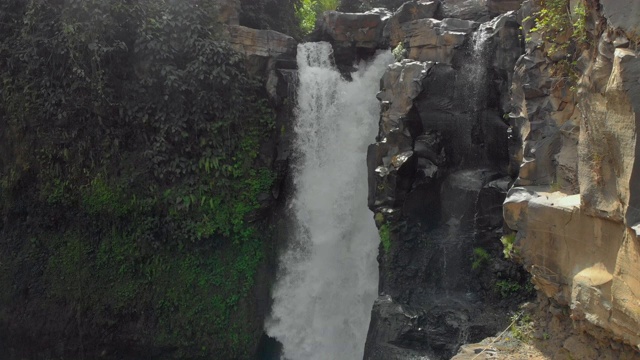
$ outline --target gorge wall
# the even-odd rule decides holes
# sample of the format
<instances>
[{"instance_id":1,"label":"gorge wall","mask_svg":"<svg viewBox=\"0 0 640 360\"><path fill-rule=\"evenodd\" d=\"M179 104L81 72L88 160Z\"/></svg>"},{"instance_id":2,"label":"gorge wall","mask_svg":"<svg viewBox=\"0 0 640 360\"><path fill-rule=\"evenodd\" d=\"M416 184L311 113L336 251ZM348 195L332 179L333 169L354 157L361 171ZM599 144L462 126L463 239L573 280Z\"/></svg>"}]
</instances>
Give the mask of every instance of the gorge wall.
<instances>
[{"instance_id":1,"label":"gorge wall","mask_svg":"<svg viewBox=\"0 0 640 360\"><path fill-rule=\"evenodd\" d=\"M87 0L80 2L7 1L0 3L0 190L0 359L245 359L255 357L263 332L263 322L270 308L270 290L275 277L276 250L286 179L291 108L287 103L295 62L295 39L280 32L243 26L251 19L281 25L296 24L293 5L285 1L269 2L278 19L250 12L238 1L175 1L121 2ZM250 1L250 6L263 6L267 1Z\"/></svg>"},{"instance_id":2,"label":"gorge wall","mask_svg":"<svg viewBox=\"0 0 640 360\"><path fill-rule=\"evenodd\" d=\"M514 231L516 248L536 287L557 306L565 308L576 329L590 333L598 339L611 339L631 345L637 350L639 345L640 305L637 198L640 184L637 180L638 68L636 31L638 26L637 6L628 8L617 2L604 0L598 2L590 1L572 8L575 17L583 5L587 41L546 57L552 44L533 33L524 56L519 59L516 66L512 93L514 106L510 115L510 124L521 145L511 151L513 162L521 164L519 174L504 204L504 214L507 226ZM558 68L563 60L574 57L574 84L571 89ZM523 14L532 14L531 2L523 4Z\"/></svg>"},{"instance_id":3,"label":"gorge wall","mask_svg":"<svg viewBox=\"0 0 640 360\"><path fill-rule=\"evenodd\" d=\"M163 1L167 9L126 4L124 8L99 0L50 4L11 0L0 4L0 180L0 348L8 358L218 359L279 358L278 346L264 334L264 321L273 310L272 298L301 298L312 303L328 291L273 291L279 252L290 238L291 157L298 32L293 1L215 0L213 10L193 2ZM367 178L357 186L341 186L336 202L351 198L351 188L368 192L368 206L379 231L378 263L379 283L365 344L349 343L349 330L339 334L345 348L364 348L364 360L490 358L497 353L485 342L458 350L507 328L520 302L531 301L527 308L537 310L535 339L558 343L542 352L552 359L640 359L640 194L638 133L640 104L640 5L616 0L343 0L338 11L325 12L307 41L328 41L334 49L326 88L349 88L348 81L360 79L355 64L390 49L396 58L380 78L378 129L366 151ZM297 316L295 326L321 334L332 327L313 320L305 305L278 311L283 316ZM331 212L314 230L321 235L342 230L335 225L360 211L339 204L343 213ZM351 174L366 143L349 153L339 175ZM334 120L371 117L341 102L345 115L321 114ZM560 12L563 23L541 21L540 7ZM278 329L274 334L299 342L314 335ZM327 254L363 255L344 244L334 244ZM322 319L348 329L351 322L338 320L352 309L341 308L338 316ZM339 145L350 140L334 135L327 151L340 157ZM328 192L336 188L328 181L315 173L309 176ZM337 278L355 262L347 259L332 269ZM307 350L321 359L313 340ZM362 265L358 277L367 277L368 266ZM317 285L312 268L308 283ZM352 297L335 291L334 299ZM361 338L367 329L355 329Z\"/></svg>"},{"instance_id":4,"label":"gorge wall","mask_svg":"<svg viewBox=\"0 0 640 360\"><path fill-rule=\"evenodd\" d=\"M637 193L640 186L636 175L638 85L637 48L638 9L610 1L573 1L561 11L567 22L564 29L543 26L539 6L553 10L554 2L516 1L409 1L393 12L375 9L363 14L328 12L319 24L314 39L332 42L337 63L347 73L353 60L370 56L379 48L392 48L398 59L381 78L379 135L368 150L369 202L381 235L379 297L374 305L364 359L450 358L462 343L475 342L509 325L503 321L510 305L526 299L532 283L538 293L537 303L545 324L566 322L559 349L548 355L563 358L638 358L640 300ZM348 11L365 11L378 4L394 10L396 3L344 2ZM523 267L503 260L502 238L508 255ZM491 260L482 260L484 250Z\"/></svg>"}]
</instances>

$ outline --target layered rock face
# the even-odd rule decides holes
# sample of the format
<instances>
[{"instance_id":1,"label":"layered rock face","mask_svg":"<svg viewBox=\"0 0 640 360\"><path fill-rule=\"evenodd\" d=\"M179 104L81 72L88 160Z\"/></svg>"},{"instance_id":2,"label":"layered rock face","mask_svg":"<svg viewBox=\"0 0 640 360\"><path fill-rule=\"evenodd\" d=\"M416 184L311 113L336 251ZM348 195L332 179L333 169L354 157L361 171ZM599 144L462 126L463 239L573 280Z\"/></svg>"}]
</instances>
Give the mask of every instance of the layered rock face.
<instances>
[{"instance_id":1,"label":"layered rock face","mask_svg":"<svg viewBox=\"0 0 640 360\"><path fill-rule=\"evenodd\" d=\"M392 13L378 9L365 14L326 13L314 38L333 43L337 62L347 73L352 62L369 56L379 48L392 48L398 59L381 78L381 111L379 135L368 151L369 203L381 232L379 297L373 309L364 359L388 359L449 358L463 342L472 342L497 331L502 325L492 313L497 300L488 294L498 278L525 282L520 272L496 257L486 270L472 269L473 248L485 248L492 254L500 253L500 235L515 235L515 257L522 262L545 300L539 306L551 308L555 318L569 314L575 330L585 330L609 348L619 349L619 341L635 347L640 343L640 251L637 239L640 227L637 130L640 87L637 49L638 7L607 0L585 2L588 37L592 40L572 66L577 67L578 85L557 67L567 59L567 50L553 52L538 32L530 32L537 9L532 1L499 1L445 0L407 2ZM565 348L575 348L575 337L569 337ZM608 355L593 348L594 358ZM560 33L562 43L575 41ZM631 350L626 359L638 355Z\"/></svg>"},{"instance_id":2,"label":"layered rock face","mask_svg":"<svg viewBox=\"0 0 640 360\"><path fill-rule=\"evenodd\" d=\"M382 78L378 97L381 102L380 128L376 143L369 147L367 159L369 171L369 205L381 230L379 298L374 306L364 359L450 358L460 344L480 339L497 331L501 324L493 308L485 301L490 281L478 280L484 274L500 273L518 278L518 271L499 259L485 270L472 270L473 248L480 247L500 252L498 239L501 233L502 219L500 208L510 184L507 127L503 115L508 107L511 70L522 52L517 15L505 8L474 1L414 1L406 3L391 16L382 10L361 14L326 13L315 38L333 42L337 64L345 67L381 47L395 48L397 55L407 57L390 66Z\"/></svg>"},{"instance_id":3,"label":"layered rock face","mask_svg":"<svg viewBox=\"0 0 640 360\"><path fill-rule=\"evenodd\" d=\"M513 109L510 120L514 142L510 152L514 169L519 166L519 175L504 205L504 217L509 228L516 231L516 247L537 288L559 305L567 307L576 329L585 330L606 344L611 338L638 348L640 340L640 247L638 240L640 217L638 199L640 192L637 137L640 106L640 65L635 34L640 24L636 6L603 0L599 5L593 2L587 4L587 24L591 41L578 60L580 76L576 89L569 89L565 79L556 75L558 58L544 56L549 45L535 38L516 65L513 90ZM534 10L531 3L525 2L522 16L530 15Z\"/></svg>"}]
</instances>

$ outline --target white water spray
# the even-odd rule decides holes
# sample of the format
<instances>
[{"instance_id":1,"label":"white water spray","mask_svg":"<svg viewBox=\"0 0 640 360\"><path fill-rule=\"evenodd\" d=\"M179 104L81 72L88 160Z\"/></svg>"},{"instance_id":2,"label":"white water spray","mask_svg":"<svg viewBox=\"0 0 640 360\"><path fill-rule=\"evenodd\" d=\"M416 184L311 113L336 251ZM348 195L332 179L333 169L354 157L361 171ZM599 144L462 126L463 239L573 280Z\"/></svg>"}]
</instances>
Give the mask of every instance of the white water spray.
<instances>
[{"instance_id":1,"label":"white water spray","mask_svg":"<svg viewBox=\"0 0 640 360\"><path fill-rule=\"evenodd\" d=\"M379 239L371 214L367 207L367 186L366 151L368 143L376 136L380 105L375 97L382 74L393 58L390 53L381 54L370 64L361 64L351 82L343 80L331 63L331 46L327 43L307 43L298 46L299 86L294 150L295 154L294 175L295 192L291 207L296 226L288 249L281 259L280 275L273 291L274 301L272 315L265 325L268 335L276 338L283 344L285 360L357 360L362 359L372 304L377 296L378 272L376 258Z\"/></svg>"},{"instance_id":2,"label":"white water spray","mask_svg":"<svg viewBox=\"0 0 640 360\"><path fill-rule=\"evenodd\" d=\"M468 72L468 80L470 84L469 89L471 92L470 96L472 111L477 111L485 107L484 101L486 97L482 95L486 85L488 53L487 42L492 32L492 22L488 22L480 25L479 29L473 34L472 42L473 50L470 61L465 71Z\"/></svg>"}]
</instances>

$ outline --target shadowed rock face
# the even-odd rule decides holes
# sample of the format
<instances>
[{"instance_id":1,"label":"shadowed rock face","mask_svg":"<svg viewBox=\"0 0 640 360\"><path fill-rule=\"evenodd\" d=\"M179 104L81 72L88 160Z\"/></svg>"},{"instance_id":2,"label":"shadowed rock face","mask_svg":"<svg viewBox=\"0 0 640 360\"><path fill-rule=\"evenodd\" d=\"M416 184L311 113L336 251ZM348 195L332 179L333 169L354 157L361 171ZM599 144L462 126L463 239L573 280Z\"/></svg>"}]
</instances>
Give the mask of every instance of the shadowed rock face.
<instances>
[{"instance_id":1,"label":"shadowed rock face","mask_svg":"<svg viewBox=\"0 0 640 360\"><path fill-rule=\"evenodd\" d=\"M369 207L375 212L378 225L390 229L388 247L380 247L380 294L372 313L365 359L435 359L451 357L458 345L477 335L497 330L493 319L479 321L478 308L491 309L483 300L484 281L469 269L473 246L492 248L502 232L502 203L510 186L503 213L509 231L517 231L516 244L522 260L540 291L570 309L575 326L588 331L602 341L618 340L638 346L640 283L638 236L640 229L640 187L637 136L640 89L640 64L635 46L639 25L637 6L602 0L598 10L588 1L589 36L596 40L577 62L582 76L577 92L570 89L565 78L554 75L554 64L568 54L564 52L548 57L549 46L535 32L524 50L523 43L533 25L531 16L536 11L532 1L490 0L408 1L389 18L379 17L383 32L365 30L363 34L377 34L368 43L394 48L401 43L406 59L391 65L382 79L380 129L376 142L368 148ZM360 39L330 35L338 63L366 56L372 49ZM519 276L513 267L501 269Z\"/></svg>"},{"instance_id":2,"label":"shadowed rock face","mask_svg":"<svg viewBox=\"0 0 640 360\"><path fill-rule=\"evenodd\" d=\"M381 102L380 129L376 144L370 145L367 158L369 169L369 204L379 224L390 228L390 247L380 249L380 297L374 306L364 359L443 359L452 356L460 344L492 334L501 326L491 314L491 310L483 300L483 284L471 270L472 249L476 246L496 243L502 225L501 206L510 182L508 177L507 126L502 117L508 98L511 77L510 72L522 51L517 36L519 24L514 13L508 13L484 24L453 18L439 20L431 18L416 19L406 16L407 8L422 17L418 4L408 2L396 12L387 24L385 34L405 44L408 58L390 66L381 80L381 90L378 97Z\"/></svg>"}]
</instances>

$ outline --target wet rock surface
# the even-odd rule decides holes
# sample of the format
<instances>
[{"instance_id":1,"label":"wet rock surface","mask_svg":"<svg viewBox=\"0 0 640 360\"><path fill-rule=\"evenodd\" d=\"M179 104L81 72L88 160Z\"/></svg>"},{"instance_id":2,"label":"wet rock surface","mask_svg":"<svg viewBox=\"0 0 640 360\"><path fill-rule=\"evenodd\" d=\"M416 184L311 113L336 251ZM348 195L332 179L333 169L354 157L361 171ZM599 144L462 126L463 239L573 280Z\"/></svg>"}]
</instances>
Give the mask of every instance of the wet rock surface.
<instances>
[{"instance_id":1,"label":"wet rock surface","mask_svg":"<svg viewBox=\"0 0 640 360\"><path fill-rule=\"evenodd\" d=\"M352 36L351 30L327 37L334 45L337 63L366 57L374 43L379 47L403 49L405 59L391 65L381 81L381 111L379 135L368 151L369 207L374 211L378 226L389 230L387 245L380 247L380 296L374 307L364 359L434 359L450 357L473 334L490 334L503 325L495 317L476 327L477 307L488 309L496 279L527 283L526 276L514 265L500 261L500 235L515 235L515 257L525 265L544 300L548 296L577 330L586 332L602 343L637 345L639 288L637 236L640 226L637 138L640 69L637 52L637 6L602 0L599 8L587 1L587 28L594 42L576 58L575 65L582 75L578 85L572 87L567 77L559 75L558 66L576 47L554 52L538 33L530 33L537 4L532 1L492 0L484 2L469 0L412 1L398 7L394 14L380 16L381 32L359 25L342 29L363 29L362 35L369 34L368 42ZM560 343L558 353L544 356L609 356L603 348L577 350L589 342L580 335L566 335ZM472 269L475 248L482 248L497 256L485 270ZM360 20L345 13L343 17L357 25ZM627 351L612 355L633 358ZM476 356L478 347L465 349ZM426 318L441 319L432 325ZM455 299L444 305L441 299Z\"/></svg>"},{"instance_id":2,"label":"wet rock surface","mask_svg":"<svg viewBox=\"0 0 640 360\"><path fill-rule=\"evenodd\" d=\"M503 327L503 317L493 311L488 299L496 300L492 284L498 273L524 280L524 276L512 265L500 259L499 237L502 232L502 204L512 179L508 178L507 125L501 116L506 108L511 80L510 72L522 51L519 40L512 40L519 27L516 13L508 13L482 23L458 18L426 18L417 3L408 3L399 9L388 22L385 34L404 45L407 58L390 66L381 81L381 91L378 96L381 103L380 131L376 143L370 145L368 154L369 178L369 206L375 213L379 225L389 228L389 247L380 247L380 296L374 307L365 352L365 359L444 359L452 357L462 343L479 340ZM483 247L495 257L481 269L472 269L474 247ZM453 2L442 2L433 16L448 14L460 15L466 8L461 7L453 13ZM481 14L465 17L479 20L487 11L483 6ZM412 8L417 18L406 16Z\"/></svg>"}]
</instances>

